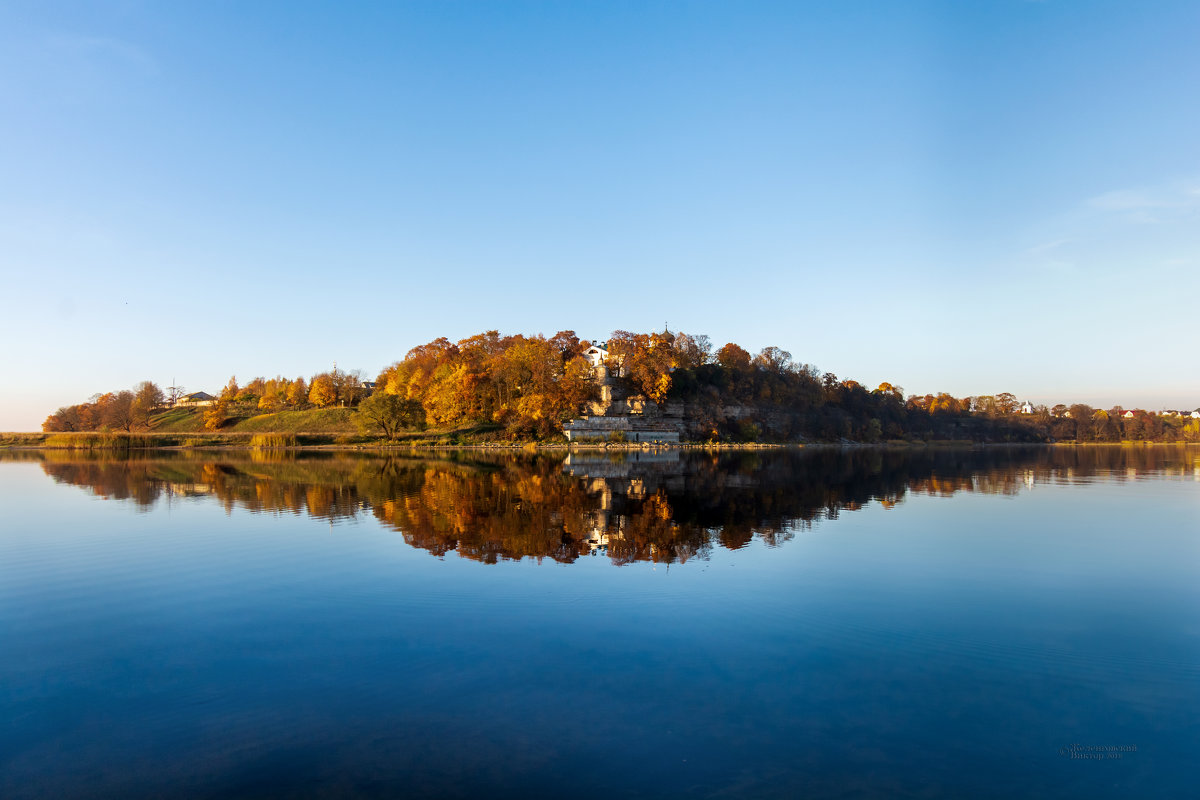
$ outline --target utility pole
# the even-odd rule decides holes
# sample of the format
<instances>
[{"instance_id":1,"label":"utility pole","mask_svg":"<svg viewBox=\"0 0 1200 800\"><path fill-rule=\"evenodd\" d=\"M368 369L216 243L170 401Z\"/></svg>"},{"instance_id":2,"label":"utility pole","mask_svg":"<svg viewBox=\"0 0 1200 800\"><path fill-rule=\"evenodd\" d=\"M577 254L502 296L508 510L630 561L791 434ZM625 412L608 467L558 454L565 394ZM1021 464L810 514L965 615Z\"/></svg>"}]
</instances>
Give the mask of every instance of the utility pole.
<instances>
[{"instance_id":1,"label":"utility pole","mask_svg":"<svg viewBox=\"0 0 1200 800\"><path fill-rule=\"evenodd\" d=\"M175 377L173 376L171 386L167 387L167 399L169 407L173 407L184 393L184 387L175 384Z\"/></svg>"}]
</instances>

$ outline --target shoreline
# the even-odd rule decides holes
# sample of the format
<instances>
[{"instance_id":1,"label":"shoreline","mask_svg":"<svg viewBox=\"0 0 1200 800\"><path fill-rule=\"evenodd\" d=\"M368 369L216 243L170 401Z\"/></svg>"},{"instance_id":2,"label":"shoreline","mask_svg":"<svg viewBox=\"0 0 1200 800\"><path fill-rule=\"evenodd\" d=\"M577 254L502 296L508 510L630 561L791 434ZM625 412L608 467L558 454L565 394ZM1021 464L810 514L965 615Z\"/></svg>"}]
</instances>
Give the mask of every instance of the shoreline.
<instances>
[{"instance_id":1,"label":"shoreline","mask_svg":"<svg viewBox=\"0 0 1200 800\"><path fill-rule=\"evenodd\" d=\"M259 444L251 442L252 434L240 433L177 434L173 433L100 433L94 432L48 433L0 433L0 451L111 452L232 450L258 452L362 452L464 451L523 453L551 452L558 453L587 452L740 451L826 449L950 448L978 447L999 448L1026 447L1111 447L1196 445L1196 442L1132 440L1113 442L993 442L970 440L891 440L876 442L839 441L825 442L683 442L662 444L609 442L603 443L545 442L530 441L467 443L416 441L412 442L344 441L345 437L332 434L294 434L295 443ZM77 444L62 439L78 439ZM58 440L53 443L46 442L52 437Z\"/></svg>"}]
</instances>

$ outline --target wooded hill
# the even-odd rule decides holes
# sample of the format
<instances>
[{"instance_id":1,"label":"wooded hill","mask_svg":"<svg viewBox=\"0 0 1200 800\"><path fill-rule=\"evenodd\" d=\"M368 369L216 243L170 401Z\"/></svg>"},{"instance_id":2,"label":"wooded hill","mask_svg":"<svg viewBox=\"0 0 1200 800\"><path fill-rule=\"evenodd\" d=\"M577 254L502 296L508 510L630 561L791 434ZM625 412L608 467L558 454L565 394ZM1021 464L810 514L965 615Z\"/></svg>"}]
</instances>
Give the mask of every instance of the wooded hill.
<instances>
[{"instance_id":1,"label":"wooded hill","mask_svg":"<svg viewBox=\"0 0 1200 800\"><path fill-rule=\"evenodd\" d=\"M873 389L797 361L785 350L770 346L753 355L733 342L714 350L706 336L677 333L634 333L616 330L605 344L608 381L646 413L679 427L686 440L723 442L804 441L971 440L985 442L1080 441L1200 441L1200 420L1138 412L1127 418L1121 408L1098 410L1081 404L1039 408L1020 414L1018 399L1009 393L958 398L945 393L905 396L901 388L886 382ZM512 440L561 440L561 423L587 412L601 394L596 372L584 355L593 344L566 330L549 337L500 334L493 330L452 343L444 337L414 348L368 383L360 372L331 371L308 378L256 378L243 386L232 378L214 403L202 409L171 408L173 398L149 381L133 389L94 396L89 402L59 409L42 424L45 431L177 431L201 428L214 431L347 432L394 439L407 430L465 431Z\"/></svg>"}]
</instances>

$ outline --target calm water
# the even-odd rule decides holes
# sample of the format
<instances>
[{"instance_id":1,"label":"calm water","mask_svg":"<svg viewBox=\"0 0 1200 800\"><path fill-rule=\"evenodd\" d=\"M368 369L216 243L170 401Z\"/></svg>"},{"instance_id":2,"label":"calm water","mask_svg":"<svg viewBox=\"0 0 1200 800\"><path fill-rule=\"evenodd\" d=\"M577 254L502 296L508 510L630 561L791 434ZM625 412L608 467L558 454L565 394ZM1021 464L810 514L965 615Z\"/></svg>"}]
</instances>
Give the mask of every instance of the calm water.
<instances>
[{"instance_id":1,"label":"calm water","mask_svg":"<svg viewBox=\"0 0 1200 800\"><path fill-rule=\"evenodd\" d=\"M913 452L858 450L723 455L500 459L462 453L434 458L306 457L195 453L121 459L49 454L8 455L0 464L0 791L3 798L344 797L1192 797L1200 738L1200 448L1162 447Z\"/></svg>"}]
</instances>

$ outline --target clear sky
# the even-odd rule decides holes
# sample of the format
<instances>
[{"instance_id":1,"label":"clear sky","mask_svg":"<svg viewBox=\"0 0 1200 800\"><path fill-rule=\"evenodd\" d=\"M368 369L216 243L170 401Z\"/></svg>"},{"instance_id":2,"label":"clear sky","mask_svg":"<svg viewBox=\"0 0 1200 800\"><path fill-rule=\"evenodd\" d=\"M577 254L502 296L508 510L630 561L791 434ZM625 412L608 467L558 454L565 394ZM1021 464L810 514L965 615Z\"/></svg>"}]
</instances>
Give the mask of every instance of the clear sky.
<instances>
[{"instance_id":1,"label":"clear sky","mask_svg":"<svg viewBox=\"0 0 1200 800\"><path fill-rule=\"evenodd\" d=\"M230 377L313 375L333 364L374 374L419 343L488 331L606 338L613 329L687 331L756 350L776 344L801 361L872 386L886 379L912 393L1015 394L1023 400L1153 407L1200 407L1200 2L1177 2L676 2L71 2L6 0L0 14L0 430L35 430L54 409L145 380L216 392Z\"/></svg>"}]
</instances>

